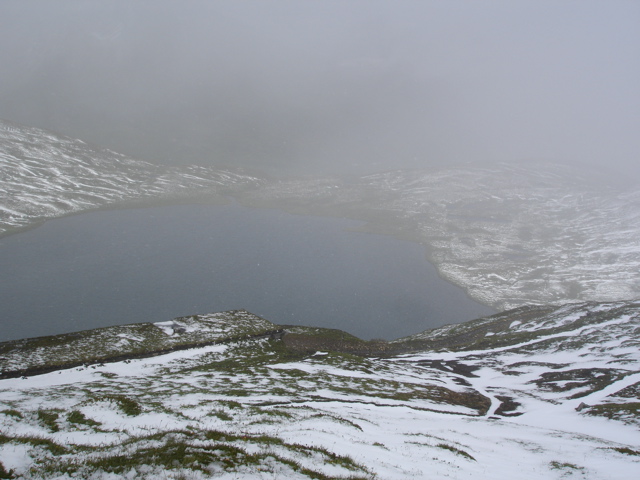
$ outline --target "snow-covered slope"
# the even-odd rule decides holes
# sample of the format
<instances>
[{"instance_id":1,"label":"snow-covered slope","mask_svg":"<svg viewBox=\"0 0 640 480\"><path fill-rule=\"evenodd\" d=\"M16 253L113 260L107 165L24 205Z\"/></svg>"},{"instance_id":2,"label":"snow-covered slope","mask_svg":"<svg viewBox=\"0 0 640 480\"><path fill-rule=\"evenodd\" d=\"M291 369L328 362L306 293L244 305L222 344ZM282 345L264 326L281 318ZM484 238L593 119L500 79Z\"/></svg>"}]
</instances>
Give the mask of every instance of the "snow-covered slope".
<instances>
[{"instance_id":1,"label":"snow-covered slope","mask_svg":"<svg viewBox=\"0 0 640 480\"><path fill-rule=\"evenodd\" d=\"M620 190L579 176L575 170L555 165L524 167L500 165L489 168L454 169L422 176L409 180L405 172L371 177L372 183L402 192L394 206L407 217L427 217L418 223L421 235L429 245L432 257L442 275L467 289L472 296L501 310L531 303L550 303L569 300L594 300L598 301L638 298L640 292L640 190Z\"/></svg>"},{"instance_id":2,"label":"snow-covered slope","mask_svg":"<svg viewBox=\"0 0 640 480\"><path fill-rule=\"evenodd\" d=\"M228 170L191 166L180 168L163 167L136 160L109 150L96 148L81 141L39 129L22 126L8 121L0 120L0 235L51 218L126 201L163 198L173 198L200 193L215 194L225 194L228 190L254 186L260 182L257 178Z\"/></svg>"},{"instance_id":3,"label":"snow-covered slope","mask_svg":"<svg viewBox=\"0 0 640 480\"><path fill-rule=\"evenodd\" d=\"M348 180L335 178L291 180L265 184L260 189L245 193L244 200L247 204L277 206L301 213L341 215L368 221L367 230L395 235L426 244L430 258L443 277L464 288L472 298L500 310L531 304L544 304L571 301L611 301L640 297L640 188L614 186L595 176L567 166L531 163L524 165L496 164L482 166L473 164L434 171L392 171Z\"/></svg>"},{"instance_id":4,"label":"snow-covered slope","mask_svg":"<svg viewBox=\"0 0 640 480\"><path fill-rule=\"evenodd\" d=\"M215 335L216 328L227 341L156 355L146 357L75 367L40 375L0 380L0 459L5 473L20 478L150 478L202 479L345 478L393 479L422 478L504 478L549 479L557 478L622 479L637 478L640 473L640 438L638 418L640 383L640 303L623 302L608 304L585 303L558 307L526 307L460 325L444 327L390 343L361 341L339 331L286 326L284 335L259 336L259 331L278 331L277 326L245 312L186 318L156 324L123 336L122 327L102 329L99 336L84 331L79 337L99 339L100 348L126 340L159 345L209 324L204 335ZM12 349L13 369L20 349L25 356L39 348L41 362L56 362L62 350L31 342L2 344L3 350ZM244 332L253 325L253 337L231 339L233 332ZM367 357L347 353L367 347L371 353Z\"/></svg>"}]
</instances>

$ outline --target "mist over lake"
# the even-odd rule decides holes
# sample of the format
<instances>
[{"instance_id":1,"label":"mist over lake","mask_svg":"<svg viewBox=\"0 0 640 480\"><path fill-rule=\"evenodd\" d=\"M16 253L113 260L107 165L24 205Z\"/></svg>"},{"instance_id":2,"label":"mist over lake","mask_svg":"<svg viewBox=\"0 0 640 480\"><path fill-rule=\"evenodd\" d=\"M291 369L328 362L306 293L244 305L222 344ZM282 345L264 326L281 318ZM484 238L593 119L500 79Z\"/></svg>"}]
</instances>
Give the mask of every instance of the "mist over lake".
<instances>
[{"instance_id":1,"label":"mist over lake","mask_svg":"<svg viewBox=\"0 0 640 480\"><path fill-rule=\"evenodd\" d=\"M182 205L139 209L99 211L52 220L35 229L0 239L0 313L5 320L0 340L54 334L117 324L165 321L177 316L244 308L275 323L319 326L342 329L363 338L396 338L448 323L455 323L493 313L491 309L468 298L463 290L441 279L426 258L423 246L390 237L349 231L361 223L351 220L292 215L276 210L252 209L238 206Z\"/></svg>"}]
</instances>

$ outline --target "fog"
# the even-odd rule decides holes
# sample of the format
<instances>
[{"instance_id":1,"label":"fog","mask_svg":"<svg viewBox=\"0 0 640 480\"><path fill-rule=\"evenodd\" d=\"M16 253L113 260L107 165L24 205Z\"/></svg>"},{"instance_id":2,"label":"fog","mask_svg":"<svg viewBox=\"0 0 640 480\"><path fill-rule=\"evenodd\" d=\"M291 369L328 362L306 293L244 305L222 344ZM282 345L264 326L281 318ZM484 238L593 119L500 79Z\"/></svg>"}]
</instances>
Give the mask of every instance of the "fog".
<instances>
[{"instance_id":1,"label":"fog","mask_svg":"<svg viewBox=\"0 0 640 480\"><path fill-rule=\"evenodd\" d=\"M66 134L150 161L173 164L196 163L250 167L278 173L364 173L394 168L411 168L489 160L512 161L542 160L601 166L629 177L638 175L640 108L640 2L630 1L343 1L171 1L3 0L0 5L0 117Z\"/></svg>"}]
</instances>

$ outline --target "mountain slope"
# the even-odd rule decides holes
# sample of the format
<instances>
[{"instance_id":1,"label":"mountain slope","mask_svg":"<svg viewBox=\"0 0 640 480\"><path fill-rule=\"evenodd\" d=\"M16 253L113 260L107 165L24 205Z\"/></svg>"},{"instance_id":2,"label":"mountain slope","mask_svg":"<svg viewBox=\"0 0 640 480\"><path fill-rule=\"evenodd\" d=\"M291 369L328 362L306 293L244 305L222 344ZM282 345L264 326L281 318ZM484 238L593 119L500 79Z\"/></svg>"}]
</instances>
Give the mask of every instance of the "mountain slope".
<instances>
[{"instance_id":1,"label":"mountain slope","mask_svg":"<svg viewBox=\"0 0 640 480\"><path fill-rule=\"evenodd\" d=\"M528 166L497 165L464 169L451 169L412 178L401 172L370 178L373 183L401 192L395 206L409 216L426 215L428 220L418 222L422 237L429 243L432 258L443 275L466 288L472 296L501 310L531 303L545 304L573 300L615 300L638 297L640 293L640 239L640 191L636 189L621 190L571 168L557 165L534 165Z\"/></svg>"},{"instance_id":2,"label":"mountain slope","mask_svg":"<svg viewBox=\"0 0 640 480\"><path fill-rule=\"evenodd\" d=\"M0 120L0 235L25 227L46 219L128 201L163 198L179 198L183 196L205 193L209 195L226 194L230 188L236 189L257 185L260 181L255 177L228 170L193 166L178 168L159 166L133 159L109 150L93 147L81 141L42 130L18 125L8 121Z\"/></svg>"},{"instance_id":3,"label":"mountain slope","mask_svg":"<svg viewBox=\"0 0 640 480\"><path fill-rule=\"evenodd\" d=\"M20 478L230 478L376 478L380 479L433 478L553 478L634 479L640 471L640 439L637 410L640 400L640 304L632 301L609 304L584 303L557 307L526 307L464 324L439 328L390 343L363 342L339 331L299 327L283 327L285 335L253 336L153 356L66 369L41 375L0 380L0 458L4 471ZM275 326L245 312L150 324L146 329L156 346L189 334L189 325L201 327L211 321L208 335L227 337L234 331L280 330ZM42 363L59 357L61 350L23 342L23 359L38 347ZM100 330L100 345L121 344L122 326ZM351 345L370 344L370 356L348 354ZM18 348L12 341L14 367ZM84 339L98 338L86 331Z\"/></svg>"}]
</instances>

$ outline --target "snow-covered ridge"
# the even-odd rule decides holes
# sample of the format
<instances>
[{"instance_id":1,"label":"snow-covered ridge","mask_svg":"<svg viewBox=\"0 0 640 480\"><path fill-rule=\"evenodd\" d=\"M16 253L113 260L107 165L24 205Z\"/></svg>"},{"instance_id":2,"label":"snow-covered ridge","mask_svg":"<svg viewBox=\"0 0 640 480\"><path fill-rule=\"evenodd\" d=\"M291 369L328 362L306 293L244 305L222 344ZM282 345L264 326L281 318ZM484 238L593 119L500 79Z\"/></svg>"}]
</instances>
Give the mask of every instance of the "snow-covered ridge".
<instances>
[{"instance_id":1,"label":"snow-covered ridge","mask_svg":"<svg viewBox=\"0 0 640 480\"><path fill-rule=\"evenodd\" d=\"M0 235L16 228L25 227L46 219L127 201L160 198L173 198L197 193L224 194L229 190L258 184L260 180L255 177L227 170L194 166L179 168L164 167L133 159L109 150L92 147L80 140L59 135L39 129L22 126L0 119Z\"/></svg>"},{"instance_id":2,"label":"snow-covered ridge","mask_svg":"<svg viewBox=\"0 0 640 480\"><path fill-rule=\"evenodd\" d=\"M73 333L8 341L0 344L0 378L9 378L36 374L88 364L96 364L134 358L140 358L157 355L171 351L198 347L250 337L274 335L277 327L270 322L243 310L181 317L166 322L130 324L96 329Z\"/></svg>"},{"instance_id":3,"label":"snow-covered ridge","mask_svg":"<svg viewBox=\"0 0 640 480\"><path fill-rule=\"evenodd\" d=\"M598 480L635 478L640 470L640 442L638 408L640 389L640 304L631 301L606 304L586 303L555 307L522 308L453 327L433 330L392 343L404 346L406 352L365 358L330 348L317 351L299 340L349 338L338 331L286 326L284 336L252 337L154 356L61 370L41 375L0 380L0 468L18 478L49 479L91 478L97 480L171 478L211 479L334 478L398 479L417 478L501 478L558 479L571 475ZM253 327L259 330L273 325L244 311L240 315L216 314L165 321L134 332L115 327L85 339L142 342L149 336L170 339L192 335L200 328L226 335ZM47 347L38 346L42 362L47 360ZM48 352L57 359L61 349L52 347ZM437 340L441 348L434 350L426 345ZM37 347L24 343L25 352Z\"/></svg>"}]
</instances>

